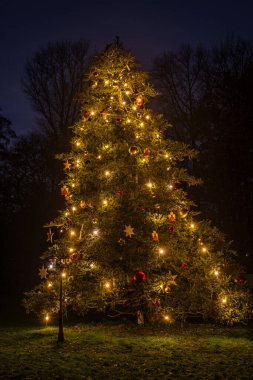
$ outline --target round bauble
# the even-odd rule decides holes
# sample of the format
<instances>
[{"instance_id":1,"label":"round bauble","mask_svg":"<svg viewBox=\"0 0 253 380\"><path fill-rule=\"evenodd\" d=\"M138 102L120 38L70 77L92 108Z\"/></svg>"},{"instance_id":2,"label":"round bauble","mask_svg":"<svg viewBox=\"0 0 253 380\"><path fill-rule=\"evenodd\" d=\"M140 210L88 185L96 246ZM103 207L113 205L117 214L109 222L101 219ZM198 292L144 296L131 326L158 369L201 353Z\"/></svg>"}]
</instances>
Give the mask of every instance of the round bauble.
<instances>
[{"instance_id":1,"label":"round bauble","mask_svg":"<svg viewBox=\"0 0 253 380\"><path fill-rule=\"evenodd\" d=\"M141 106L145 103L144 102L143 98L139 97L137 97L135 101L136 105L140 107Z\"/></svg>"},{"instance_id":2,"label":"round bauble","mask_svg":"<svg viewBox=\"0 0 253 380\"><path fill-rule=\"evenodd\" d=\"M139 148L137 146L133 146L129 148L129 151L130 155L134 156L138 154L139 152Z\"/></svg>"},{"instance_id":3,"label":"round bauble","mask_svg":"<svg viewBox=\"0 0 253 380\"><path fill-rule=\"evenodd\" d=\"M139 271L135 272L135 273L133 277L133 280L137 283L141 283L145 281L146 279L146 274L142 271Z\"/></svg>"}]
</instances>

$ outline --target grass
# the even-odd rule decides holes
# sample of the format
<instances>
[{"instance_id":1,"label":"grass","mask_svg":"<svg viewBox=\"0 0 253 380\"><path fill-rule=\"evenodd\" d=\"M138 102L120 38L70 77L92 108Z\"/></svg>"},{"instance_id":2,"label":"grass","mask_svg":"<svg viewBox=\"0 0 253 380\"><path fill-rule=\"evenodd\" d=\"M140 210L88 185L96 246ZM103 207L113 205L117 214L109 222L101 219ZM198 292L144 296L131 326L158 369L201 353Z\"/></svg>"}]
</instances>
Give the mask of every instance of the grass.
<instances>
[{"instance_id":1,"label":"grass","mask_svg":"<svg viewBox=\"0 0 253 380\"><path fill-rule=\"evenodd\" d=\"M0 379L83 379L92 380L107 379L111 380L140 379L253 379L253 327L244 328L240 327L228 328L209 325L168 326L157 328L141 328L131 324L123 325L107 324L94 324L78 325L65 328L65 343L57 345L57 327L0 327Z\"/></svg>"}]
</instances>

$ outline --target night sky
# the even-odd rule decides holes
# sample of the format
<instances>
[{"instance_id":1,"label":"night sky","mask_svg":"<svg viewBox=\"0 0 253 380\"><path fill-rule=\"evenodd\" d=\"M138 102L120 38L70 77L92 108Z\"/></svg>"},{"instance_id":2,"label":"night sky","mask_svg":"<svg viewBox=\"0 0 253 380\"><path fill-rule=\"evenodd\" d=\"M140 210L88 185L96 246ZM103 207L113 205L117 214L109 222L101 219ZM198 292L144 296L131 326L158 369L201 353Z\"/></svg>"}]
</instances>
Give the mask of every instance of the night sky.
<instances>
[{"instance_id":1,"label":"night sky","mask_svg":"<svg viewBox=\"0 0 253 380\"><path fill-rule=\"evenodd\" d=\"M34 116L27 101L20 88L20 81L26 59L30 58L33 53L48 42L65 39L76 40L83 38L91 42L93 50L101 50L118 35L127 47L132 49L136 57L147 70L151 67L152 59L157 55L169 49L176 49L182 44L188 42L194 44L200 42L207 46L211 46L233 32L237 35L247 39L253 39L253 28L252 24L253 4L252 0L231 1L219 0L169 0L103 1L94 0L90 1L64 0L0 0L1 12L0 35L1 46L0 63L0 105L3 115L11 120L14 128L19 134L31 130L34 124Z\"/></svg>"}]
</instances>

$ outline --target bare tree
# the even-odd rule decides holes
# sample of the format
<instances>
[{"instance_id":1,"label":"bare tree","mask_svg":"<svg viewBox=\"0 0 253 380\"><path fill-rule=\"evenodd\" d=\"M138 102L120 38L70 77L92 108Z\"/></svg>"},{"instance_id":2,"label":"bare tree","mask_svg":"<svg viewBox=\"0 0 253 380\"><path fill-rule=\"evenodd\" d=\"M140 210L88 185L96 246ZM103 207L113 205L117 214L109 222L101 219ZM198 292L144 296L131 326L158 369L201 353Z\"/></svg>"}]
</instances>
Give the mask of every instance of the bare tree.
<instances>
[{"instance_id":1,"label":"bare tree","mask_svg":"<svg viewBox=\"0 0 253 380\"><path fill-rule=\"evenodd\" d=\"M89 43L81 39L79 42L63 41L61 42L49 43L46 48L42 48L37 52L33 56L26 64L25 69L25 73L22 82L23 90L30 100L33 108L38 114L38 124L41 130L48 136L53 138L56 144L56 151L61 151L65 150L71 134L69 127L75 123L79 117L80 107L78 98L84 87L84 75L90 61L89 52Z\"/></svg>"},{"instance_id":2,"label":"bare tree","mask_svg":"<svg viewBox=\"0 0 253 380\"><path fill-rule=\"evenodd\" d=\"M177 138L191 144L191 146L196 147L199 138L198 131L198 113L203 94L202 81L203 69L206 64L208 57L207 52L201 47L194 49L189 45L184 45L177 53L173 52L167 52L155 59L154 63L153 76L156 81L162 96L163 112L167 115L174 125L174 132Z\"/></svg>"}]
</instances>

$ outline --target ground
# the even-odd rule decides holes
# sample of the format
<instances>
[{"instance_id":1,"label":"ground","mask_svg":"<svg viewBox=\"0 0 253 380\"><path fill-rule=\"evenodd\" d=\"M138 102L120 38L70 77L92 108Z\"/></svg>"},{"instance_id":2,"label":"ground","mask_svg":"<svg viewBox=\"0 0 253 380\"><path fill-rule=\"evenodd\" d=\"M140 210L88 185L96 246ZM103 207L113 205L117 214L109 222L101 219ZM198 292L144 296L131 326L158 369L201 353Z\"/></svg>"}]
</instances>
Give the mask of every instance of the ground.
<instances>
[{"instance_id":1,"label":"ground","mask_svg":"<svg viewBox=\"0 0 253 380\"><path fill-rule=\"evenodd\" d=\"M1 327L0 332L0 379L87 379L91 380L104 379L116 380L131 379L243 379L253 379L253 327L242 327L228 328L209 325L166 326L153 328L149 327L141 328L132 324L105 324L83 324L65 328L66 342L57 346L57 327Z\"/></svg>"}]
</instances>

